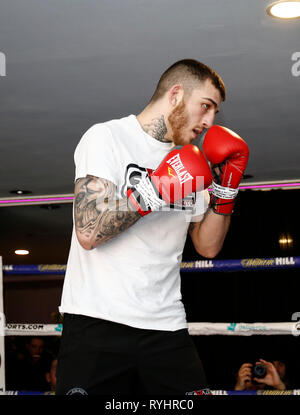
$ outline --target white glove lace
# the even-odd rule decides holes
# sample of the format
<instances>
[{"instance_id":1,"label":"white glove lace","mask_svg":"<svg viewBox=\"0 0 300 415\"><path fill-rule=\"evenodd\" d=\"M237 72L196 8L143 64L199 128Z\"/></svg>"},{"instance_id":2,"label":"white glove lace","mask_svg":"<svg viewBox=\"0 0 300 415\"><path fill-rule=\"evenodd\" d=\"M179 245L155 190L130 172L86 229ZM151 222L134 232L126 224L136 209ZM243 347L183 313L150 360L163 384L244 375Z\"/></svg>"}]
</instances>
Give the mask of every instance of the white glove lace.
<instances>
[{"instance_id":1,"label":"white glove lace","mask_svg":"<svg viewBox=\"0 0 300 415\"><path fill-rule=\"evenodd\" d=\"M147 207L153 211L155 211L159 210L168 203L158 197L152 184L150 179L147 175L146 177L143 177L140 181L135 187L136 190L140 195Z\"/></svg>"}]
</instances>

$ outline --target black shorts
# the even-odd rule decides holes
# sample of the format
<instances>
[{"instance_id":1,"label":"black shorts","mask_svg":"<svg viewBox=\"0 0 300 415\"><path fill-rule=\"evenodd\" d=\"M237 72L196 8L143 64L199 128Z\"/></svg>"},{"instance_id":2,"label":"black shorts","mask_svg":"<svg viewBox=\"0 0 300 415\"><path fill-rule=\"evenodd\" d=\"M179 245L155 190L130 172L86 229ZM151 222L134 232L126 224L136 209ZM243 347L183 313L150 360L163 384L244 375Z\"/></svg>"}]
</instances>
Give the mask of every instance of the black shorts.
<instances>
[{"instance_id":1,"label":"black shorts","mask_svg":"<svg viewBox=\"0 0 300 415\"><path fill-rule=\"evenodd\" d=\"M184 394L206 389L207 385L203 367L194 344L186 328L175 331L161 331L135 328L125 325L113 322L80 315L64 314L63 330L58 358L56 395L70 394L106 395L125 394L135 395L162 394Z\"/></svg>"}]
</instances>

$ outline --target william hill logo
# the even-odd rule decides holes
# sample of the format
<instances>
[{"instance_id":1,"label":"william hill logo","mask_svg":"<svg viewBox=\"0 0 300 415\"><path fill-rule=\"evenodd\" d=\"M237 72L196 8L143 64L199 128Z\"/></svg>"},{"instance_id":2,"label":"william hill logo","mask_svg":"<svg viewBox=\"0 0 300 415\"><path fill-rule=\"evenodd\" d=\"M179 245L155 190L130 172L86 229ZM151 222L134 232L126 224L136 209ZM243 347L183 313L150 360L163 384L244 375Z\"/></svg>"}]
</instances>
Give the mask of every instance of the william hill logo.
<instances>
[{"instance_id":1,"label":"william hill logo","mask_svg":"<svg viewBox=\"0 0 300 415\"><path fill-rule=\"evenodd\" d=\"M190 269L197 268L201 268L199 269L206 268L214 268L214 265L212 260L199 260L201 261L182 262L181 264L181 268L183 269L187 269L192 268Z\"/></svg>"},{"instance_id":2,"label":"william hill logo","mask_svg":"<svg viewBox=\"0 0 300 415\"><path fill-rule=\"evenodd\" d=\"M266 259L261 258L245 259L241 260L241 263L242 267L248 268L263 267L284 266L291 266L295 265L295 262L294 257L278 257L274 258Z\"/></svg>"}]
</instances>

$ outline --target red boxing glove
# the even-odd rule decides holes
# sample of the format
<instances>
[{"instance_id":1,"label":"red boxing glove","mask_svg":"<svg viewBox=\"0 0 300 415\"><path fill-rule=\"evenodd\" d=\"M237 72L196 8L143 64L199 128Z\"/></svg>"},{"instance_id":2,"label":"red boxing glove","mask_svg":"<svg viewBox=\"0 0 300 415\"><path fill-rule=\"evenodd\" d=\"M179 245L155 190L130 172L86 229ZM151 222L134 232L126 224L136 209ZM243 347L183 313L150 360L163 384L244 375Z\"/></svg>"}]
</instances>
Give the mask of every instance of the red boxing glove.
<instances>
[{"instance_id":1,"label":"red boxing glove","mask_svg":"<svg viewBox=\"0 0 300 415\"><path fill-rule=\"evenodd\" d=\"M210 128L206 133L203 145L203 151L205 155L210 162L214 178L212 185L211 203L211 207L215 213L226 215L232 214L234 205L234 201L238 191L238 187L241 180L247 164L249 156L249 149L247 144L239 135L227 128L216 125Z\"/></svg>"},{"instance_id":2,"label":"red boxing glove","mask_svg":"<svg viewBox=\"0 0 300 415\"><path fill-rule=\"evenodd\" d=\"M174 149L165 157L156 170L142 178L138 184L127 191L128 198L137 211L143 216L153 211L161 210L162 207L175 203L191 193L196 191L205 189L211 184L212 176L210 168L205 158L200 149L196 145L188 144L178 149Z\"/></svg>"}]
</instances>

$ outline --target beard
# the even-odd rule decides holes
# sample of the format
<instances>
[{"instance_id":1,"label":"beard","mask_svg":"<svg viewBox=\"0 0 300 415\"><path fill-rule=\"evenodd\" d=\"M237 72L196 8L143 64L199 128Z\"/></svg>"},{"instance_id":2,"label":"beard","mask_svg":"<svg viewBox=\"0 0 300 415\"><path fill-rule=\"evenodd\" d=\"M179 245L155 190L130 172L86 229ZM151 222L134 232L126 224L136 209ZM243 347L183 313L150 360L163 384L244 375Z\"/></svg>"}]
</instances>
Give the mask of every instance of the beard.
<instances>
[{"instance_id":1,"label":"beard","mask_svg":"<svg viewBox=\"0 0 300 415\"><path fill-rule=\"evenodd\" d=\"M184 99L182 99L182 101L170 114L168 118L168 121L171 127L172 131L172 140L175 145L183 145L187 144L184 139L184 131L188 125L189 123L189 117L186 109L186 105Z\"/></svg>"}]
</instances>

